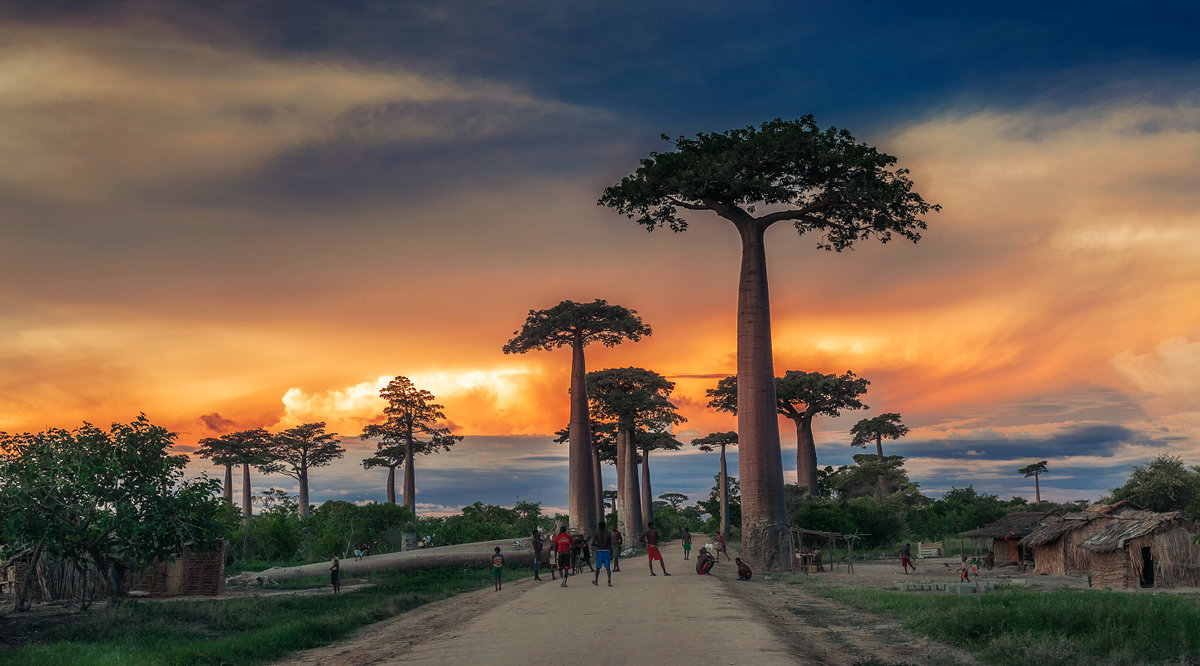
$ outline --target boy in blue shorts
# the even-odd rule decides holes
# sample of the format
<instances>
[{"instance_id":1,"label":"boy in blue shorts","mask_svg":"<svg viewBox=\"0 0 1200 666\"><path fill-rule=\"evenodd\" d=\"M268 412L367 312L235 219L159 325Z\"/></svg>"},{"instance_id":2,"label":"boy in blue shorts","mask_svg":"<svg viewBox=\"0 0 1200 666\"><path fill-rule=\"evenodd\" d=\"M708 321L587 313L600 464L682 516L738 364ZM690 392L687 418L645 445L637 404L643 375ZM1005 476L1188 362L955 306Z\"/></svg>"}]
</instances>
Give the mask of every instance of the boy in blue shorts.
<instances>
[{"instance_id":1,"label":"boy in blue shorts","mask_svg":"<svg viewBox=\"0 0 1200 666\"><path fill-rule=\"evenodd\" d=\"M607 582L608 586L612 586L611 580L612 544L612 535L607 531L605 522L598 522L598 532L593 536L591 541L596 557L594 585L598 586L598 580L601 567L605 568L607 576Z\"/></svg>"}]
</instances>

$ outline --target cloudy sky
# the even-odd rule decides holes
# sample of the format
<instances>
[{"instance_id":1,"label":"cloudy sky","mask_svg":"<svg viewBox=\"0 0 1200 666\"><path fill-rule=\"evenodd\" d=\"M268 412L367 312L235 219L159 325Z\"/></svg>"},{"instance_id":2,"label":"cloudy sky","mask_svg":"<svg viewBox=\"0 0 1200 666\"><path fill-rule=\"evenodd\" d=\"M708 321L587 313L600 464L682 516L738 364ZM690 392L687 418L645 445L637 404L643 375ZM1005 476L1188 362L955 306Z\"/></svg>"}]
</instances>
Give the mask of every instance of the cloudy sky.
<instances>
[{"instance_id":1,"label":"cloudy sky","mask_svg":"<svg viewBox=\"0 0 1200 666\"><path fill-rule=\"evenodd\" d=\"M594 201L650 151L668 149L659 137L735 128L809 113L899 157L926 199L943 204L920 244L863 245L851 253L827 254L783 224L771 230L768 247L777 370L853 371L870 380L869 410L815 423L820 465L850 462L848 427L863 416L899 411L913 432L886 451L907 456L911 475L930 495L967 485L1005 497L1033 492L1016 468L1047 458L1042 495L1055 500L1094 498L1123 481L1131 466L1168 452L1200 465L1200 49L1196 3L1003 4L746 2L580 3L514 1L64 2L0 2L0 430L14 432L131 420L140 412L180 433L180 446L243 427L280 428L320 419L348 438L345 460L313 474L313 499L383 499L383 473L359 466L373 445L353 439L382 409L375 393L392 376L405 375L437 395L462 443L451 453L418 459L418 501L427 512L528 499L565 507L565 450L546 435L567 423L568 351L506 356L500 350L530 309L597 297L638 310L655 334L642 342L589 350L588 368L639 365L676 379L684 439L735 425L704 408L703 390L733 369L738 237L723 219L696 214L687 233L649 233ZM654 491L707 495L717 463L711 454L685 452L656 458ZM794 429L783 420L785 470L794 479ZM255 478L256 486L292 487L284 478Z\"/></svg>"}]
</instances>

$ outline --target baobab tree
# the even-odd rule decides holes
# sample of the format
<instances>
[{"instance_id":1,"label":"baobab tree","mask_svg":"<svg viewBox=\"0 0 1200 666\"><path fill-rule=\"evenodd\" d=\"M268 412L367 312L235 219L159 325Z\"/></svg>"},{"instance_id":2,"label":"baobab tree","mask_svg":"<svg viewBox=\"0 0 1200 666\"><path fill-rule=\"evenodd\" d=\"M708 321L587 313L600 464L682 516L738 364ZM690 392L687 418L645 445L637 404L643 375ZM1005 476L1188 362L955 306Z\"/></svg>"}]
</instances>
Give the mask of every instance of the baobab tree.
<instances>
[{"instance_id":1,"label":"baobab tree","mask_svg":"<svg viewBox=\"0 0 1200 666\"><path fill-rule=\"evenodd\" d=\"M666 227L680 233L689 225L679 211L712 212L732 223L740 238L742 251L737 312L738 431L741 439L739 474L743 492L743 556L759 568L774 570L790 567L790 549L776 403L764 234L775 222L790 221L799 234L815 233L819 250L841 251L873 236L886 243L896 236L916 242L926 225L921 216L938 209L914 191L906 169L895 169L896 159L854 139L846 130L820 129L811 115L795 120L772 120L755 127L676 138L672 152L649 154L634 173L604 191L598 202L632 219L649 230Z\"/></svg>"},{"instance_id":2,"label":"baobab tree","mask_svg":"<svg viewBox=\"0 0 1200 666\"><path fill-rule=\"evenodd\" d=\"M450 434L449 428L437 425L447 417L442 411L443 406L434 402L435 396L429 391L417 388L407 377L397 376L380 391L380 395L387 403L383 412L384 422L365 426L361 438L380 438L375 458L386 460L380 456L386 453L394 455L393 447L403 447L404 456L402 464L404 468L403 503L415 514L415 481L414 454L427 455L449 449L463 437ZM394 503L394 465L389 466L389 503ZM417 439L422 435L427 435L428 439Z\"/></svg>"},{"instance_id":3,"label":"baobab tree","mask_svg":"<svg viewBox=\"0 0 1200 666\"><path fill-rule=\"evenodd\" d=\"M684 445L667 430L668 425L664 422L657 430L640 430L635 433L634 441L641 451L641 484L642 514L647 523L653 520L653 496L651 483L650 462L650 452L654 450L679 450Z\"/></svg>"},{"instance_id":4,"label":"baobab tree","mask_svg":"<svg viewBox=\"0 0 1200 666\"><path fill-rule=\"evenodd\" d=\"M688 499L686 494L675 492L659 494L658 499L668 503L673 509L678 510L681 504Z\"/></svg>"},{"instance_id":5,"label":"baobab tree","mask_svg":"<svg viewBox=\"0 0 1200 666\"><path fill-rule=\"evenodd\" d=\"M281 473L295 479L299 486L299 515L307 518L309 511L309 472L310 468L328 466L332 461L342 457L345 450L340 444L337 433L325 433L325 422L314 422L288 429L272 436L268 442L267 454L269 461L265 469L270 473Z\"/></svg>"},{"instance_id":6,"label":"baobab tree","mask_svg":"<svg viewBox=\"0 0 1200 666\"><path fill-rule=\"evenodd\" d=\"M589 431L592 439L593 475L593 485L597 497L596 502L599 509L599 516L598 520L603 519L606 494L610 491L604 490L603 471L602 467L603 463L617 464L616 424L598 420L592 417ZM569 427L556 431L555 443L570 443ZM618 486L619 488L621 475L618 468Z\"/></svg>"},{"instance_id":7,"label":"baobab tree","mask_svg":"<svg viewBox=\"0 0 1200 666\"><path fill-rule=\"evenodd\" d=\"M196 455L210 459L215 464L226 466L224 497L232 505L232 465L242 465L242 501L244 518L252 517L252 498L250 476L250 467L259 468L268 461L267 444L271 436L267 430L261 428L234 432L215 438L202 439Z\"/></svg>"},{"instance_id":8,"label":"baobab tree","mask_svg":"<svg viewBox=\"0 0 1200 666\"><path fill-rule=\"evenodd\" d=\"M591 411L599 418L614 422L616 426L616 455L618 474L618 515L626 534L639 535L644 531L644 496L637 477L638 456L635 445L635 434L639 429L666 422L673 424L683 422L669 398L675 384L659 374L642 368L630 367L588 372L587 383Z\"/></svg>"},{"instance_id":9,"label":"baobab tree","mask_svg":"<svg viewBox=\"0 0 1200 666\"><path fill-rule=\"evenodd\" d=\"M789 371L775 380L778 413L794 421L797 438L797 483L804 494L816 494L818 490L816 449L812 426L813 418L819 415L837 417L842 410L854 410L867 408L858 398L867 391L870 382L848 371L841 376L816 372ZM717 388L707 391L710 401L709 406L719 411L737 412L737 377L728 377L718 381Z\"/></svg>"},{"instance_id":10,"label":"baobab tree","mask_svg":"<svg viewBox=\"0 0 1200 666\"><path fill-rule=\"evenodd\" d=\"M388 471L385 490L387 503L396 504L395 479L395 470L404 463L406 451L402 433L382 433L377 429L372 429L369 424L360 438L365 439L376 437L380 437L375 454L363 460L362 465L366 470L384 466Z\"/></svg>"},{"instance_id":11,"label":"baobab tree","mask_svg":"<svg viewBox=\"0 0 1200 666\"><path fill-rule=\"evenodd\" d=\"M596 342L612 347L626 340L637 341L652 334L651 328L643 323L635 311L598 299L590 303L581 303L565 300L546 310L530 311L524 324L502 348L505 354L521 354L536 350L549 351L568 345L572 351L569 435L569 454L568 477L569 499L568 510L572 528L589 533L594 529L600 508L597 504L594 462L591 439L584 350L587 345Z\"/></svg>"},{"instance_id":12,"label":"baobab tree","mask_svg":"<svg viewBox=\"0 0 1200 666\"><path fill-rule=\"evenodd\" d=\"M899 413L885 413L872 418L862 419L852 427L850 433L852 437L851 445L865 448L868 443L873 441L877 449L877 460L882 466L885 460L882 448L882 438L895 440L909 434L909 428L902 424ZM884 475L881 473L877 478L877 494L882 497L887 495L888 490Z\"/></svg>"},{"instance_id":13,"label":"baobab tree","mask_svg":"<svg viewBox=\"0 0 1200 666\"><path fill-rule=\"evenodd\" d=\"M1019 469L1017 473L1022 473L1026 478L1033 476L1035 479L1035 504L1041 502L1040 497L1040 490L1039 477L1041 473L1047 473L1047 461L1043 460L1026 466Z\"/></svg>"},{"instance_id":14,"label":"baobab tree","mask_svg":"<svg viewBox=\"0 0 1200 666\"><path fill-rule=\"evenodd\" d=\"M729 479L727 471L726 447L738 445L738 433L730 431L725 432L716 432L692 440L692 444L701 450L707 452L719 450L720 454L720 471L717 478L719 491L720 525L720 534L728 540L730 527L729 508Z\"/></svg>"}]
</instances>

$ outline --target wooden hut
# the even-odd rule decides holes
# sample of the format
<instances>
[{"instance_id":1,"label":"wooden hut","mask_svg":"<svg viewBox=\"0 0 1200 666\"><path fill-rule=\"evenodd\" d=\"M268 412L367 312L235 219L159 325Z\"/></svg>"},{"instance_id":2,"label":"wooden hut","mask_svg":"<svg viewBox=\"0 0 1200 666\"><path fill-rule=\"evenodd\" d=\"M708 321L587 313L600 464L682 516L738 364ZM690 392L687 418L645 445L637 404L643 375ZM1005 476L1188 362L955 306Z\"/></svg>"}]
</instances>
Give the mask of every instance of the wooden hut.
<instances>
[{"instance_id":1,"label":"wooden hut","mask_svg":"<svg viewBox=\"0 0 1200 666\"><path fill-rule=\"evenodd\" d=\"M131 590L147 594L152 597L187 595L220 596L225 593L224 563L227 547L223 541L217 548L205 551L194 551L188 548L178 557L170 561L153 563L139 574L129 585Z\"/></svg>"},{"instance_id":2,"label":"wooden hut","mask_svg":"<svg viewBox=\"0 0 1200 666\"><path fill-rule=\"evenodd\" d=\"M1096 504L1081 512L1070 513L1056 519L1049 519L1020 540L1019 547L1030 553L1035 564L1033 572L1038 574L1065 575L1089 572L1090 551L1082 550L1080 544L1095 534L1117 515L1139 508L1125 501L1110 505Z\"/></svg>"},{"instance_id":3,"label":"wooden hut","mask_svg":"<svg viewBox=\"0 0 1200 666\"><path fill-rule=\"evenodd\" d=\"M1025 559L1031 559L1032 555L1021 549L1019 545L1020 540L1029 535L1034 529L1059 516L1053 512L1016 512L1011 513L988 525L958 534L962 538L970 538L974 543L980 540L990 540L995 559L996 565L1016 564Z\"/></svg>"},{"instance_id":4,"label":"wooden hut","mask_svg":"<svg viewBox=\"0 0 1200 666\"><path fill-rule=\"evenodd\" d=\"M1116 588L1200 586L1200 546L1193 542L1193 536L1200 532L1200 526L1183 518L1180 512L1127 511L1111 519L1098 531L1079 545L1081 549L1090 553L1091 585Z\"/></svg>"}]
</instances>

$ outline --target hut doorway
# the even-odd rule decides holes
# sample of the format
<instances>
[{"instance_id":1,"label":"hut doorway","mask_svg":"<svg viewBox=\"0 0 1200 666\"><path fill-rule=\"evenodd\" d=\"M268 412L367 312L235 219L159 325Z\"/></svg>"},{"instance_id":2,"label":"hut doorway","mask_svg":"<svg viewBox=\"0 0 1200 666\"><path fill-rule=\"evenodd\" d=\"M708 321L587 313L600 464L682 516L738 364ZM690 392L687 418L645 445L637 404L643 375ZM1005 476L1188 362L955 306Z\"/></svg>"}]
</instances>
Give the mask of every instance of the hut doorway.
<instances>
[{"instance_id":1,"label":"hut doorway","mask_svg":"<svg viewBox=\"0 0 1200 666\"><path fill-rule=\"evenodd\" d=\"M1142 566L1140 581L1141 587L1154 587L1155 581L1154 562L1150 546L1141 548Z\"/></svg>"}]
</instances>

